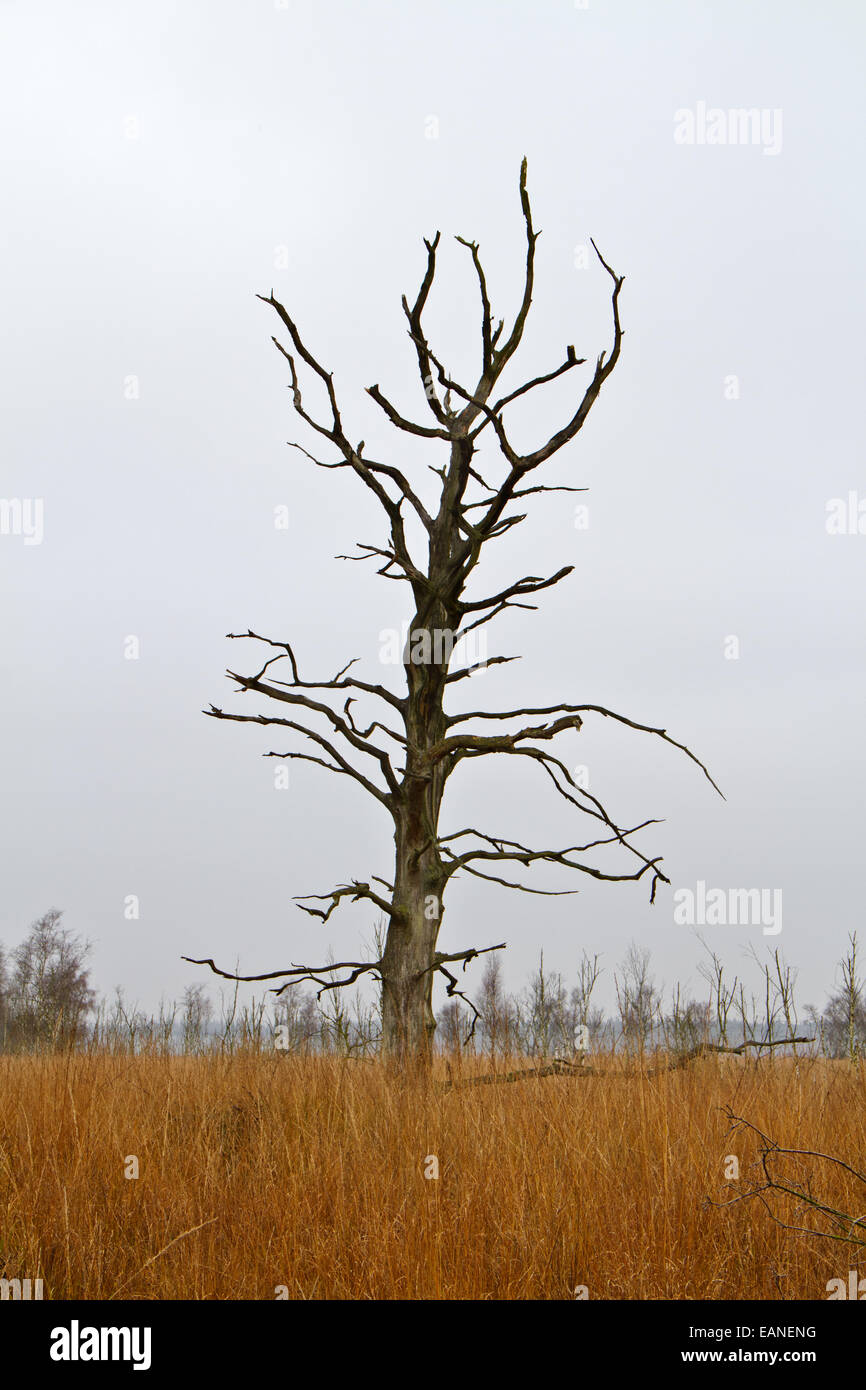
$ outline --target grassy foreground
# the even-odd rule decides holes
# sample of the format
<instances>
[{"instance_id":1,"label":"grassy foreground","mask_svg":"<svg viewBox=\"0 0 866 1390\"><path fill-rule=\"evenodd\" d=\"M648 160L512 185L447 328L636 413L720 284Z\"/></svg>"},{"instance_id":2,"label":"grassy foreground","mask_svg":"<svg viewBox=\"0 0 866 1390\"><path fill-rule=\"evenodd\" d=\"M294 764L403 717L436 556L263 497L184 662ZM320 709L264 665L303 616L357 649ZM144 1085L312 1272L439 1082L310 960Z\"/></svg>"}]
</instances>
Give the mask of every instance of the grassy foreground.
<instances>
[{"instance_id":1,"label":"grassy foreground","mask_svg":"<svg viewBox=\"0 0 866 1390\"><path fill-rule=\"evenodd\" d=\"M45 1298L230 1299L573 1299L580 1285L591 1299L827 1299L827 1280L866 1273L866 1248L781 1230L757 1199L718 1210L703 1200L729 1201L753 1179L758 1139L749 1131L728 1135L727 1104L782 1145L824 1151L866 1168L866 1063L708 1058L654 1077L627 1074L612 1060L606 1075L444 1089L446 1061L437 1059L433 1084L395 1084L377 1062L261 1055L182 1057L73 1055L0 1058L0 1278L43 1278ZM820 1159L796 1159L785 1170L858 1217L865 1206L862 1185ZM488 1061L463 1061L461 1077L491 1069ZM771 1196L774 1211L793 1222L794 1209ZM725 1179L731 1154L739 1159L740 1181Z\"/></svg>"}]
</instances>

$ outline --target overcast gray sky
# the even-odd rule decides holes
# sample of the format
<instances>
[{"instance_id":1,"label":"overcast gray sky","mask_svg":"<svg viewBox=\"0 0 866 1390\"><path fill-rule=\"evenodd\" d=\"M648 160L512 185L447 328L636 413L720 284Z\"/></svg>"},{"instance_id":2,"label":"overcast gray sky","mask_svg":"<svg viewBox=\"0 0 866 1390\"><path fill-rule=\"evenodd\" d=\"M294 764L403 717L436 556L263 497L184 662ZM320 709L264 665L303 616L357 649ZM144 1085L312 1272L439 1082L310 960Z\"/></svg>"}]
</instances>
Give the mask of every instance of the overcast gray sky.
<instances>
[{"instance_id":1,"label":"overcast gray sky","mask_svg":"<svg viewBox=\"0 0 866 1390\"><path fill-rule=\"evenodd\" d=\"M430 487L440 447L397 434L363 391L374 382L417 419L426 409L399 302L424 273L423 237L441 228L444 244L427 327L441 357L465 374L478 356L478 291L457 233L479 240L497 317L516 312L524 252L517 179L523 154L539 239L534 309L511 384L556 366L569 343L591 364L610 341L608 277L581 253L591 238L622 274L623 356L579 438L552 462L544 479L591 489L532 499L529 518L488 561L486 593L520 575L576 566L567 582L489 627L489 654L521 652L522 660L475 677L467 708L593 701L669 731L705 760L728 798L722 802L692 763L654 738L589 722L562 750L622 823L664 817L642 840L673 879L650 907L646 885L578 883L579 896L543 899L455 880L446 899L442 949L507 940L506 982L517 987L538 957L572 978L582 949L601 954L608 1003L613 969L632 939L651 949L658 981L700 984L695 930L673 921L678 888L782 890L782 932L766 936L759 924L707 926L702 933L734 970L749 946L784 950L807 1002L823 1000L849 932L862 926L864 635L866 473L863 466L864 10L855 1L711 0L397 2L197 0L63 4L2 0L1 430L3 794L1 940L10 948L49 906L94 944L93 981L106 992L118 983L147 1009L209 975L179 959L203 954L250 972L356 952L374 925L366 906L345 907L324 927L295 908L292 896L391 871L392 829L380 807L343 779L293 763L288 790L276 788L267 749L293 746L271 732L205 719L204 705L258 712L223 676L228 663L255 671L257 649L224 638L247 627L293 643L305 674L327 677L356 655L368 680L399 680L379 662L381 632L410 616L403 588L333 557L385 534L376 506L346 474L317 471L285 441L312 442L292 413L273 313L254 296L274 289L335 378L348 435ZM454 774L442 821L542 844L571 844L580 831L537 770L490 758ZM518 446L535 446L567 419L581 384L570 373L514 415ZM828 531L833 499L844 499L845 534ZM734 111L764 113L745 141ZM537 868L535 887L572 887Z\"/></svg>"}]
</instances>

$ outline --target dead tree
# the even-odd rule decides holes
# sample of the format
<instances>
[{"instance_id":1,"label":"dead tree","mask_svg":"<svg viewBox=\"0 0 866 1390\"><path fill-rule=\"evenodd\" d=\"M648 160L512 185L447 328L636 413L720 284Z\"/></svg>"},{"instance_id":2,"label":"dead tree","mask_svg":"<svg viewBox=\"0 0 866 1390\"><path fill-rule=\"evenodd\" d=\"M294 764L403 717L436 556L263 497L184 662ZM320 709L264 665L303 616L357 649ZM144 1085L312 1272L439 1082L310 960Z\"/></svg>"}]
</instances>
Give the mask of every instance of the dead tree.
<instances>
[{"instance_id":1,"label":"dead tree","mask_svg":"<svg viewBox=\"0 0 866 1390\"><path fill-rule=\"evenodd\" d=\"M416 299L401 301L432 421L421 424L405 415L375 383L367 392L397 430L428 441L444 453L432 499L396 465L374 459L346 433L332 374L314 356L286 308L272 295L259 297L277 314L289 342L272 339L287 364L294 411L334 453L319 459L300 444L291 445L319 468L348 471L375 496L388 522L387 539L358 544L358 554L339 558L378 562L378 575L410 586L414 612L402 658L405 686L397 692L354 675L355 657L330 680L303 677L291 644L249 631L227 635L265 645L268 658L252 673L226 672L242 691L265 697L283 713L235 714L212 705L206 713L216 718L277 727L309 741L306 747L264 756L303 760L350 779L384 807L394 824L395 858L392 878L369 877L296 899L305 911L325 921L345 901L369 903L387 918L387 931L380 959L317 967L298 966L254 976L235 976L204 960L218 974L247 981L283 980L276 993L306 979L323 991L353 983L368 971L381 983L384 1050L399 1057L428 1055L435 1027L432 1000L433 976L444 975L448 995L465 998L449 966L466 965L482 951L475 947L447 952L438 950L446 888L455 874L470 874L521 892L550 893L493 872L493 866L550 864L608 882L649 879L651 902L659 882L669 883L658 857L649 858L632 839L655 820L624 828L615 822L598 798L580 787L550 746L559 735L580 730L585 717L593 714L659 737L692 757L715 787L703 763L661 728L651 728L597 704L561 704L537 708L451 713L446 707L448 693L479 669L516 660L502 654L452 667L451 654L459 641L510 608L535 609L529 599L563 581L574 568L566 565L549 576L524 575L491 595L470 591L485 549L527 518L513 505L539 493L584 491L534 481L543 465L576 437L620 357L622 342L619 303L623 282L592 244L611 285L612 344L600 354L570 418L539 447L522 453L512 443L506 427L506 408L526 394L584 366L571 345L556 367L510 390L499 385L521 342L532 300L537 240L522 161L519 189L527 245L522 300L510 331L494 319L477 242L456 238L470 254L481 298L481 362L476 384L466 387L453 378L427 339L422 317L434 283L440 234L426 241L426 267ZM584 842L540 849L472 827L441 831L440 810L447 781L462 763L498 755L531 760L570 808L594 826ZM592 864L592 849L615 843L632 862L618 874ZM325 413L315 413L301 392L304 369L324 387ZM482 476L476 458L482 438L493 443L493 482ZM359 722L352 706L375 705Z\"/></svg>"}]
</instances>

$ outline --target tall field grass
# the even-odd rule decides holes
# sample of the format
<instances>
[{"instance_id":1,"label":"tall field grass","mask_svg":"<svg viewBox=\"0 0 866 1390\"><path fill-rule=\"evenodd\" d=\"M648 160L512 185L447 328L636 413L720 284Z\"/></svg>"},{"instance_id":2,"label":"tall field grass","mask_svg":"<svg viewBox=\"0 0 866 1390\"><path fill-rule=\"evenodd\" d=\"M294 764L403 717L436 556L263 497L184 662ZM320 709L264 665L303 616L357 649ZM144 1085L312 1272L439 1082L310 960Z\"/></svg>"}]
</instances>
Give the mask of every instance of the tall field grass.
<instances>
[{"instance_id":1,"label":"tall field grass","mask_svg":"<svg viewBox=\"0 0 866 1390\"><path fill-rule=\"evenodd\" d=\"M590 1299L825 1299L828 1280L866 1272L866 1249L781 1229L758 1199L719 1208L747 1189L759 1142L750 1130L730 1135L726 1104L784 1146L821 1150L866 1168L866 1064L785 1058L746 1061L712 1057L648 1077L609 1057L601 1074L446 1088L451 1062L438 1057L429 1081L392 1079L380 1062L240 1053L223 1056L123 1056L73 1054L0 1057L0 1278L43 1278L45 1299L572 1299L581 1285ZM856 1179L818 1158L786 1169L854 1216L866 1205ZM458 1080L491 1069L489 1060L465 1060ZM770 1197L774 1211L791 1221L793 1209ZM726 1177L732 1154L739 1160L740 1181Z\"/></svg>"}]
</instances>

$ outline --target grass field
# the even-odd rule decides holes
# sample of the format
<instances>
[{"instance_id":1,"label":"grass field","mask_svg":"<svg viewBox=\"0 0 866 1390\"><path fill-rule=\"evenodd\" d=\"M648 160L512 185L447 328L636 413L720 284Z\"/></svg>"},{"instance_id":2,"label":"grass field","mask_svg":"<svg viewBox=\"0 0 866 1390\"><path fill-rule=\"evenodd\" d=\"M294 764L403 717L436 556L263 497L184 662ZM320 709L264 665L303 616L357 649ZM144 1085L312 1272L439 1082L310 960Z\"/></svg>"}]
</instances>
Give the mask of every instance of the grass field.
<instances>
[{"instance_id":1,"label":"grass field","mask_svg":"<svg viewBox=\"0 0 866 1390\"><path fill-rule=\"evenodd\" d=\"M444 1089L446 1061L438 1058L430 1084L394 1082L378 1062L249 1054L179 1057L67 1054L0 1058L0 1278L43 1278L45 1299L573 1299L580 1285L590 1299L827 1299L826 1283L856 1267L866 1277L866 1248L783 1230L756 1199L720 1211L703 1200L729 1201L748 1186L759 1143L750 1130L729 1135L725 1104L783 1145L823 1151L866 1169L866 1065L822 1060L708 1058L647 1079L610 1059L606 1074ZM864 1185L821 1158L786 1160L785 1176L812 1180L814 1192L856 1217L866 1209ZM773 1211L793 1221L792 1202L772 1195ZM489 1061L464 1061L461 1077L489 1070ZM739 1159L740 1181L725 1178L731 1154Z\"/></svg>"}]
</instances>

